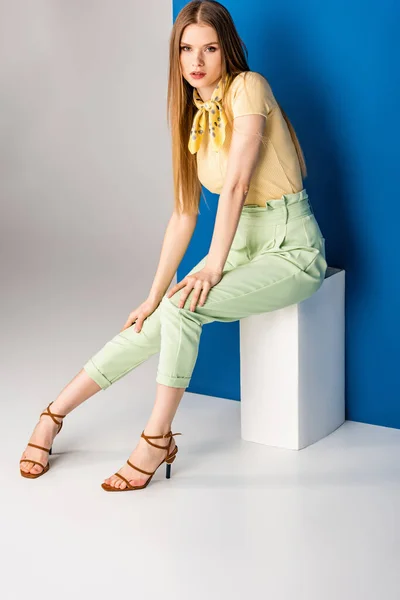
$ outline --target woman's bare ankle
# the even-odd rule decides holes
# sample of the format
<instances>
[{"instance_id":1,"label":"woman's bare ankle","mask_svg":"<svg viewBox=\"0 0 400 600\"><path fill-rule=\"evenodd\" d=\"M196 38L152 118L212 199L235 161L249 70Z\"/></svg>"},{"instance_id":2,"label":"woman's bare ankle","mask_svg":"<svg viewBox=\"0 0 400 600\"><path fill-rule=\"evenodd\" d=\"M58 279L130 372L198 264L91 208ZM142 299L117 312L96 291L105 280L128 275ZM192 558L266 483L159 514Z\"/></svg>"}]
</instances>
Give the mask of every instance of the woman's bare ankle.
<instances>
[{"instance_id":1,"label":"woman's bare ankle","mask_svg":"<svg viewBox=\"0 0 400 600\"><path fill-rule=\"evenodd\" d=\"M151 423L149 422L144 429L144 434L148 436L163 435L167 434L171 429L171 425L170 424L160 423Z\"/></svg>"}]
</instances>

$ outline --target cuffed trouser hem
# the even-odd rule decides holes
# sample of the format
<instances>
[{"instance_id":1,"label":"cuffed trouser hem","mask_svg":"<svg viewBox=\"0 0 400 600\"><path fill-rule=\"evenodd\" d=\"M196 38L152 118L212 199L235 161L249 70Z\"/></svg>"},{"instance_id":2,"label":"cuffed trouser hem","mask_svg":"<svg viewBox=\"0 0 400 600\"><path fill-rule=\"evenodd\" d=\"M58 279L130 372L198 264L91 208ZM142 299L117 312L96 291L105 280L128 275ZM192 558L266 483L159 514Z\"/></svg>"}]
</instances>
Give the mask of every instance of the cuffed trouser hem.
<instances>
[{"instance_id":1,"label":"cuffed trouser hem","mask_svg":"<svg viewBox=\"0 0 400 600\"><path fill-rule=\"evenodd\" d=\"M94 364L91 358L83 367L85 371L103 390L109 387L112 382L107 379L99 370Z\"/></svg>"},{"instance_id":2,"label":"cuffed trouser hem","mask_svg":"<svg viewBox=\"0 0 400 600\"><path fill-rule=\"evenodd\" d=\"M179 388L185 388L189 385L191 377L174 377L168 376L157 372L156 382L167 386Z\"/></svg>"}]
</instances>

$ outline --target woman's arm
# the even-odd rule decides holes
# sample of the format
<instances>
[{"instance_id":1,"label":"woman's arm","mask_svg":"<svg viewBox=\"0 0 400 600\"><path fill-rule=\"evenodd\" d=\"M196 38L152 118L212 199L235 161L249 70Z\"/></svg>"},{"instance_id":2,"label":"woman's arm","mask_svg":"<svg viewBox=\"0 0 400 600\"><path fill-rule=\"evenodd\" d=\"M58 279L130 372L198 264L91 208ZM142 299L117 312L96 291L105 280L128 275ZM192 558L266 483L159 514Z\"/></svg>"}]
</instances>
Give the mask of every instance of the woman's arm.
<instances>
[{"instance_id":1,"label":"woman's arm","mask_svg":"<svg viewBox=\"0 0 400 600\"><path fill-rule=\"evenodd\" d=\"M247 193L247 186L239 184L231 188L224 187L218 202L218 208L214 226L213 235L206 261L205 267L216 273L222 273L234 236L236 232L240 216Z\"/></svg>"},{"instance_id":2,"label":"woman's arm","mask_svg":"<svg viewBox=\"0 0 400 600\"><path fill-rule=\"evenodd\" d=\"M257 164L266 124L264 116L257 114L250 114L237 117L233 120L235 125L229 150L227 171L222 191L220 195L212 240L207 258L206 267L215 272L222 272L237 228L240 216L250 184L251 178Z\"/></svg>"},{"instance_id":3,"label":"woman's arm","mask_svg":"<svg viewBox=\"0 0 400 600\"><path fill-rule=\"evenodd\" d=\"M189 215L185 214L179 215L174 212L171 217L167 226L163 242L159 263L156 273L148 298L157 301L161 301L171 282L184 255L191 239L196 225L198 215Z\"/></svg>"}]
</instances>

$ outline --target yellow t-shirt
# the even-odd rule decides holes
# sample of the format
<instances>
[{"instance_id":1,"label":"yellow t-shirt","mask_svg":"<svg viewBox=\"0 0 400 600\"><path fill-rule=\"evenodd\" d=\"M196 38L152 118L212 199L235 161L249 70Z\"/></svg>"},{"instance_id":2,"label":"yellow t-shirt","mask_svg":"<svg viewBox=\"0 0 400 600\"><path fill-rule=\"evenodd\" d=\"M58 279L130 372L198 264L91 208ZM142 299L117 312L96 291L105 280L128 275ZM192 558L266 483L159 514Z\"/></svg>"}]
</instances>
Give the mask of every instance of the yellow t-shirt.
<instances>
[{"instance_id":1,"label":"yellow t-shirt","mask_svg":"<svg viewBox=\"0 0 400 600\"><path fill-rule=\"evenodd\" d=\"M250 71L236 76L224 102L229 102L233 113L233 117L249 114L263 114L266 118L266 126L256 167L251 178L249 190L244 204L257 204L264 207L267 200L279 198L284 194L297 192L303 190L303 184L301 171L296 150L285 120L274 96L271 87L265 78L257 72ZM211 192L217 194L221 194L227 168L229 148L232 135L231 127L227 126L225 141L218 151L213 150L207 126L204 132L204 136L197 154L197 162L198 176L201 184Z\"/></svg>"}]
</instances>

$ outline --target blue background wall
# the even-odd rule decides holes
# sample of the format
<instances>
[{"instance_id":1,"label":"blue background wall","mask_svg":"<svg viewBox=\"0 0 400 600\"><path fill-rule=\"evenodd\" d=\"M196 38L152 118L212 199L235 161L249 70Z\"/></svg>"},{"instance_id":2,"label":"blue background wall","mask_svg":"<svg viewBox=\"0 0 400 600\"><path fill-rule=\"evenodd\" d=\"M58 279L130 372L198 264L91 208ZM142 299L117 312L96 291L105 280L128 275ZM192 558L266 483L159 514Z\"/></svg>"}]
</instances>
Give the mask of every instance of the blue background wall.
<instances>
[{"instance_id":1,"label":"blue background wall","mask_svg":"<svg viewBox=\"0 0 400 600\"><path fill-rule=\"evenodd\" d=\"M301 143L307 163L308 175L304 182L326 242L328 265L346 269L346 419L400 428L399 353L400 322L400 272L397 248L400 226L400 196L398 181L400 154L399 110L400 106L398 25L400 10L395 1L371 2L332 0L322 3L309 0L272 0L268 2L252 0L226 0L221 3L230 11L240 35L247 47L249 68L263 74L271 84L274 94L289 116ZM203 327L198 358L188 391L240 400L239 322L229 323L213 323ZM198 224L194 236L178 271L178 282L208 250L212 235L218 197L205 190L208 207L202 199ZM173 19L187 2L173 0Z\"/></svg>"}]
</instances>

